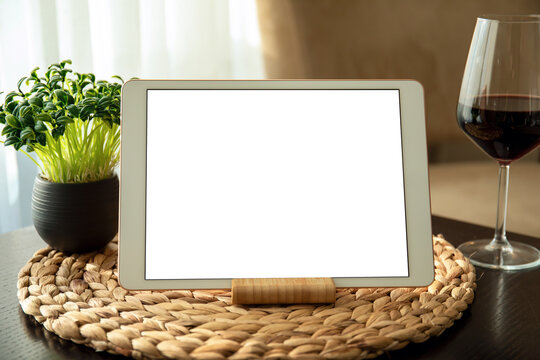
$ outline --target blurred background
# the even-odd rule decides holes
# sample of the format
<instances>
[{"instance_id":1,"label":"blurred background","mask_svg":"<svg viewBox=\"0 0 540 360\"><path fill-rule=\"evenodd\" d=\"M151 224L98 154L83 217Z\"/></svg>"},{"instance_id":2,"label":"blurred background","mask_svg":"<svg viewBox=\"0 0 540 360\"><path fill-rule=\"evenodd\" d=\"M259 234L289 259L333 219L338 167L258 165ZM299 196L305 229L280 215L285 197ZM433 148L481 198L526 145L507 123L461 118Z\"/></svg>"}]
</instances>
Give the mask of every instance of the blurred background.
<instances>
[{"instance_id":1,"label":"blurred background","mask_svg":"<svg viewBox=\"0 0 540 360\"><path fill-rule=\"evenodd\" d=\"M540 14L539 0L407 0L110 0L26 0L18 1L0 0L0 91L9 92L16 87L17 80L39 65L44 70L49 64L70 58L77 72L92 72L105 80L116 74L125 77L187 79L300 79L304 78L317 79L417 79L424 85L426 102L427 147L429 152L432 210L435 214L494 227L497 190L497 165L466 138L458 128L455 116L460 84L477 16L484 14ZM22 154L0 145L0 233L31 225L30 205L32 184L37 173L36 166ZM508 224L510 230L540 237L540 153L538 149L511 166Z\"/></svg>"}]
</instances>

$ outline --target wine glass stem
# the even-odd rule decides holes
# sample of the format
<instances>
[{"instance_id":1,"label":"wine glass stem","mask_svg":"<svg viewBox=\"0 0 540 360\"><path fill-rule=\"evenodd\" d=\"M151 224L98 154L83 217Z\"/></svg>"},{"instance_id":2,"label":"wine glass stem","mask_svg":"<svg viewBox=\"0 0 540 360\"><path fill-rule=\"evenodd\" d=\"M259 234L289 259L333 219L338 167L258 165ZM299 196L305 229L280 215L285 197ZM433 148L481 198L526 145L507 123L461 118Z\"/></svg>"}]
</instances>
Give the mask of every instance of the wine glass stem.
<instances>
[{"instance_id":1,"label":"wine glass stem","mask_svg":"<svg viewBox=\"0 0 540 360\"><path fill-rule=\"evenodd\" d=\"M509 174L510 165L506 163L500 163L499 172L498 200L497 205L497 218L494 238L490 245L502 249L511 249L510 243L508 241L506 235L506 226L507 204L508 196Z\"/></svg>"}]
</instances>

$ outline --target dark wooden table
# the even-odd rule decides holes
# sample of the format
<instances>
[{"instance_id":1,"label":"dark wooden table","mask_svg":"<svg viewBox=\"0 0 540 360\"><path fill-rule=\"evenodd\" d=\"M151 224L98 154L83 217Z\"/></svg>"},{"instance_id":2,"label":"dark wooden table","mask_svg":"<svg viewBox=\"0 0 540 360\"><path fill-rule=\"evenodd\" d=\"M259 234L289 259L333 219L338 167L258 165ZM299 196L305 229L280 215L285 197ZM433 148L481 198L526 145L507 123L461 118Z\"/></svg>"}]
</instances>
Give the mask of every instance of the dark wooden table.
<instances>
[{"instance_id":1,"label":"dark wooden table","mask_svg":"<svg viewBox=\"0 0 540 360\"><path fill-rule=\"evenodd\" d=\"M438 337L421 344L410 344L402 350L383 355L379 359L505 359L540 359L540 268L519 272L502 272L477 268L477 289L475 301L460 320ZM66 341L45 330L29 316L25 315L20 308L16 295L17 273L35 251L45 246L43 242L39 239L33 228L25 228L0 236L0 337L0 359L125 359L124 357L103 353L98 353L89 348ZM438 217L433 217L433 233L443 233L448 241L456 245L469 239L491 237L493 233L492 229ZM508 238L540 247L540 239L510 233Z\"/></svg>"}]
</instances>

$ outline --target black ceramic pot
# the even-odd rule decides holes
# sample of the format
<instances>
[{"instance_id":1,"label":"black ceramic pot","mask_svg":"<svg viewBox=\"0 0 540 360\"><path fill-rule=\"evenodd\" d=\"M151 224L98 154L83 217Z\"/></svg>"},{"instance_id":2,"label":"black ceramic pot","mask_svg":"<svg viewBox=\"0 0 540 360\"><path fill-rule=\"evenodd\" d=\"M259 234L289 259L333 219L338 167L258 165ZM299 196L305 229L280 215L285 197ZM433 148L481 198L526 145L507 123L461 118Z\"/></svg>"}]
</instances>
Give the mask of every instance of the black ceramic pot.
<instances>
[{"instance_id":1,"label":"black ceramic pot","mask_svg":"<svg viewBox=\"0 0 540 360\"><path fill-rule=\"evenodd\" d=\"M118 228L119 196L119 182L117 176L96 182L73 184L66 184L49 182L38 175L35 180L32 197L32 216L34 225L41 238L53 248L66 252L87 252L99 249L106 245L117 234Z\"/></svg>"}]
</instances>

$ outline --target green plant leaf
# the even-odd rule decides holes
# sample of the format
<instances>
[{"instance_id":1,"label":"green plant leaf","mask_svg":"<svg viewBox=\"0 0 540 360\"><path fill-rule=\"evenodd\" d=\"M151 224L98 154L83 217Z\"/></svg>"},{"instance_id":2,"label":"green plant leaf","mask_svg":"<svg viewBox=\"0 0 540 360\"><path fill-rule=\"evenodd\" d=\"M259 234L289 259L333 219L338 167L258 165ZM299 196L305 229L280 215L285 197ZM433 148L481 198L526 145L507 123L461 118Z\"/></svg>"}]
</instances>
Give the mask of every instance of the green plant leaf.
<instances>
[{"instance_id":1,"label":"green plant leaf","mask_svg":"<svg viewBox=\"0 0 540 360\"><path fill-rule=\"evenodd\" d=\"M103 120L107 120L108 112L105 110L97 110L94 115L94 117L101 118Z\"/></svg>"},{"instance_id":2,"label":"green plant leaf","mask_svg":"<svg viewBox=\"0 0 540 360\"><path fill-rule=\"evenodd\" d=\"M124 82L123 78L118 75L114 75L111 77L119 80L120 80L123 85L124 83Z\"/></svg>"},{"instance_id":3,"label":"green plant leaf","mask_svg":"<svg viewBox=\"0 0 540 360\"><path fill-rule=\"evenodd\" d=\"M53 137L55 140L59 138L60 136L64 135L65 131L65 126L63 125L59 125L59 126L53 129L51 133Z\"/></svg>"},{"instance_id":4,"label":"green plant leaf","mask_svg":"<svg viewBox=\"0 0 540 360\"><path fill-rule=\"evenodd\" d=\"M75 100L73 96L70 94L68 94L67 104L74 104Z\"/></svg>"},{"instance_id":5,"label":"green plant leaf","mask_svg":"<svg viewBox=\"0 0 540 360\"><path fill-rule=\"evenodd\" d=\"M46 135L42 133L37 135L36 140L41 146L46 146Z\"/></svg>"},{"instance_id":6,"label":"green plant leaf","mask_svg":"<svg viewBox=\"0 0 540 360\"><path fill-rule=\"evenodd\" d=\"M97 106L100 108L105 108L112 104L112 100L113 100L111 96L105 96L98 100Z\"/></svg>"},{"instance_id":7,"label":"green plant leaf","mask_svg":"<svg viewBox=\"0 0 540 360\"><path fill-rule=\"evenodd\" d=\"M17 87L20 93L22 93L21 86L26 79L27 79L27 77L23 77L18 81L17 86Z\"/></svg>"},{"instance_id":8,"label":"green plant leaf","mask_svg":"<svg viewBox=\"0 0 540 360\"><path fill-rule=\"evenodd\" d=\"M46 87L46 85L40 82L36 82L32 87L30 91L31 92L35 92L39 89Z\"/></svg>"},{"instance_id":9,"label":"green plant leaf","mask_svg":"<svg viewBox=\"0 0 540 360\"><path fill-rule=\"evenodd\" d=\"M13 109L12 114L17 117L20 117L21 114L21 110L26 109L24 108L29 107L29 105L28 101L24 100L22 101L17 103L17 106Z\"/></svg>"},{"instance_id":10,"label":"green plant leaf","mask_svg":"<svg viewBox=\"0 0 540 360\"><path fill-rule=\"evenodd\" d=\"M13 99L17 96L19 95L15 92L11 92L6 95L4 100L6 104L12 102Z\"/></svg>"},{"instance_id":11,"label":"green plant leaf","mask_svg":"<svg viewBox=\"0 0 540 360\"><path fill-rule=\"evenodd\" d=\"M0 124L4 124L6 123L5 116L6 118L6 114L4 112L0 112Z\"/></svg>"},{"instance_id":12,"label":"green plant leaf","mask_svg":"<svg viewBox=\"0 0 540 360\"><path fill-rule=\"evenodd\" d=\"M14 100L6 104L5 110L10 113L13 113L18 104L18 101Z\"/></svg>"},{"instance_id":13,"label":"green plant leaf","mask_svg":"<svg viewBox=\"0 0 540 360\"><path fill-rule=\"evenodd\" d=\"M46 85L40 82L35 82L30 92L33 96L34 97L40 98L42 102L42 103L46 100L43 98L46 94L49 98L50 96L49 90L46 86Z\"/></svg>"},{"instance_id":14,"label":"green plant leaf","mask_svg":"<svg viewBox=\"0 0 540 360\"><path fill-rule=\"evenodd\" d=\"M49 83L50 83L52 87L56 86L57 84L63 80L61 76L57 74L55 74L50 78Z\"/></svg>"},{"instance_id":15,"label":"green plant leaf","mask_svg":"<svg viewBox=\"0 0 540 360\"><path fill-rule=\"evenodd\" d=\"M79 109L76 105L72 104L73 105L69 105L66 107L69 112L72 116L76 118L79 117Z\"/></svg>"},{"instance_id":16,"label":"green plant leaf","mask_svg":"<svg viewBox=\"0 0 540 360\"><path fill-rule=\"evenodd\" d=\"M35 116L36 123L37 121L48 122L52 122L53 120L52 116L48 113L41 113Z\"/></svg>"},{"instance_id":17,"label":"green plant leaf","mask_svg":"<svg viewBox=\"0 0 540 360\"><path fill-rule=\"evenodd\" d=\"M19 121L14 115L10 114L6 116L6 121L9 126L20 129L22 128L20 123Z\"/></svg>"},{"instance_id":18,"label":"green plant leaf","mask_svg":"<svg viewBox=\"0 0 540 360\"><path fill-rule=\"evenodd\" d=\"M37 96L42 98L43 101L44 97L50 98L50 94L47 88L39 88L41 89L37 90L36 95Z\"/></svg>"},{"instance_id":19,"label":"green plant leaf","mask_svg":"<svg viewBox=\"0 0 540 360\"><path fill-rule=\"evenodd\" d=\"M7 125L3 127L1 134L2 136L7 135L9 135L18 131L19 130L8 125Z\"/></svg>"},{"instance_id":20,"label":"green plant leaf","mask_svg":"<svg viewBox=\"0 0 540 360\"><path fill-rule=\"evenodd\" d=\"M30 112L31 113L26 113L21 119L21 124L22 122L23 126L28 126L33 127L35 123L33 114Z\"/></svg>"},{"instance_id":21,"label":"green plant leaf","mask_svg":"<svg viewBox=\"0 0 540 360\"><path fill-rule=\"evenodd\" d=\"M93 106L97 105L98 99L94 97L88 97L86 98L80 102L81 105L88 106Z\"/></svg>"},{"instance_id":22,"label":"green plant leaf","mask_svg":"<svg viewBox=\"0 0 540 360\"><path fill-rule=\"evenodd\" d=\"M57 120L60 116L64 116L65 112L63 108L61 108L59 109L55 112L51 114L54 119Z\"/></svg>"},{"instance_id":23,"label":"green plant leaf","mask_svg":"<svg viewBox=\"0 0 540 360\"><path fill-rule=\"evenodd\" d=\"M92 82L88 80L84 81L83 80L80 84L80 89L83 90L86 86L91 85L92 85Z\"/></svg>"},{"instance_id":24,"label":"green plant leaf","mask_svg":"<svg viewBox=\"0 0 540 360\"><path fill-rule=\"evenodd\" d=\"M39 97L33 96L35 97L32 97L28 100L30 104L35 106L39 108L42 108L43 106L43 102L41 98Z\"/></svg>"},{"instance_id":25,"label":"green plant leaf","mask_svg":"<svg viewBox=\"0 0 540 360\"><path fill-rule=\"evenodd\" d=\"M34 128L35 131L40 133L48 131L48 129L44 122L39 120L37 120L35 125Z\"/></svg>"},{"instance_id":26,"label":"green plant leaf","mask_svg":"<svg viewBox=\"0 0 540 360\"><path fill-rule=\"evenodd\" d=\"M85 93L85 96L88 98L93 97L97 97L98 93L95 89L91 88L92 89L88 89Z\"/></svg>"},{"instance_id":27,"label":"green plant leaf","mask_svg":"<svg viewBox=\"0 0 540 360\"><path fill-rule=\"evenodd\" d=\"M70 124L68 123L73 123L74 121L73 119L67 116L60 116L60 117L56 119L57 123L63 125Z\"/></svg>"},{"instance_id":28,"label":"green plant leaf","mask_svg":"<svg viewBox=\"0 0 540 360\"><path fill-rule=\"evenodd\" d=\"M36 138L35 134L32 128L28 127L27 127L21 131L21 140L24 141L28 139L33 140Z\"/></svg>"},{"instance_id":29,"label":"green plant leaf","mask_svg":"<svg viewBox=\"0 0 540 360\"><path fill-rule=\"evenodd\" d=\"M29 153L33 152L34 151L34 147L32 145L28 144L26 146L26 152Z\"/></svg>"},{"instance_id":30,"label":"green plant leaf","mask_svg":"<svg viewBox=\"0 0 540 360\"><path fill-rule=\"evenodd\" d=\"M93 106L83 106L81 110L80 109L79 117L82 121L87 120L90 115L93 111L94 110Z\"/></svg>"},{"instance_id":31,"label":"green plant leaf","mask_svg":"<svg viewBox=\"0 0 540 360\"><path fill-rule=\"evenodd\" d=\"M72 64L72 60L68 59L61 61L60 65L62 66L60 67L64 67L66 64L70 64L71 65Z\"/></svg>"},{"instance_id":32,"label":"green plant leaf","mask_svg":"<svg viewBox=\"0 0 540 360\"><path fill-rule=\"evenodd\" d=\"M79 88L80 90L79 84L75 81L73 81L70 86L71 90L71 93L76 94L80 93L79 92Z\"/></svg>"},{"instance_id":33,"label":"green plant leaf","mask_svg":"<svg viewBox=\"0 0 540 360\"><path fill-rule=\"evenodd\" d=\"M31 112L32 110L31 106L21 104L18 111L19 117L23 117L27 114Z\"/></svg>"},{"instance_id":34,"label":"green plant leaf","mask_svg":"<svg viewBox=\"0 0 540 360\"><path fill-rule=\"evenodd\" d=\"M55 94L58 100L64 104L67 104L68 102L68 95L65 91L58 89L56 90L54 90L54 94Z\"/></svg>"},{"instance_id":35,"label":"green plant leaf","mask_svg":"<svg viewBox=\"0 0 540 360\"><path fill-rule=\"evenodd\" d=\"M7 138L4 143L4 146L9 146L19 142L20 141L19 138L15 137L16 136L11 136Z\"/></svg>"},{"instance_id":36,"label":"green plant leaf","mask_svg":"<svg viewBox=\"0 0 540 360\"><path fill-rule=\"evenodd\" d=\"M37 74L37 70L39 70L39 67L34 68L31 72L31 77L37 81L39 81L39 78Z\"/></svg>"},{"instance_id":37,"label":"green plant leaf","mask_svg":"<svg viewBox=\"0 0 540 360\"><path fill-rule=\"evenodd\" d=\"M47 102L45 105L44 110L47 111L56 111L57 109L56 105L55 104L51 102Z\"/></svg>"},{"instance_id":38,"label":"green plant leaf","mask_svg":"<svg viewBox=\"0 0 540 360\"><path fill-rule=\"evenodd\" d=\"M24 104L17 102L14 101L11 103L7 105L12 108L10 109L13 116L17 117L19 116L19 111L22 105ZM12 106L9 106L13 104L12 103L14 103L17 105L13 108Z\"/></svg>"},{"instance_id":39,"label":"green plant leaf","mask_svg":"<svg viewBox=\"0 0 540 360\"><path fill-rule=\"evenodd\" d=\"M72 70L70 69L64 69L60 72L63 79L65 78L67 74L72 72Z\"/></svg>"}]
</instances>

